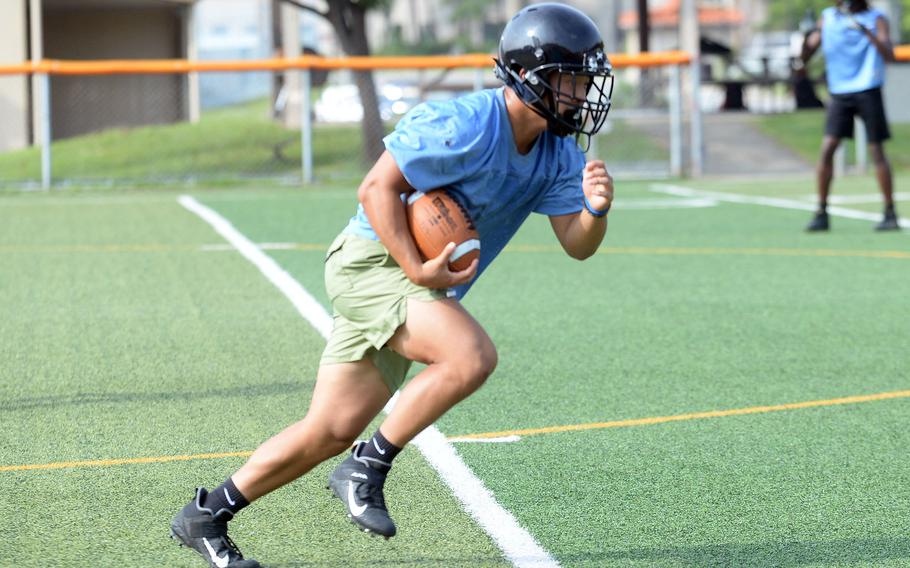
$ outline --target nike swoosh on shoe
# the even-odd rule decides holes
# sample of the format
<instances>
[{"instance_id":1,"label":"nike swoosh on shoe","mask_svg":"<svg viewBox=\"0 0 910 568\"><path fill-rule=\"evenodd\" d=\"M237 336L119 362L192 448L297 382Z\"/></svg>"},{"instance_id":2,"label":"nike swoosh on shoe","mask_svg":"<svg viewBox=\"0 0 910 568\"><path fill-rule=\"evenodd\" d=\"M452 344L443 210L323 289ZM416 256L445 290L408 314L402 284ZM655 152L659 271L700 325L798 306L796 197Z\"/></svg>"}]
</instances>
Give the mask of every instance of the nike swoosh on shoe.
<instances>
[{"instance_id":1,"label":"nike swoosh on shoe","mask_svg":"<svg viewBox=\"0 0 910 568\"><path fill-rule=\"evenodd\" d=\"M367 510L367 505L365 504L358 505L354 493L354 482L349 482L348 498L349 502L349 506L351 514L355 517L359 517Z\"/></svg>"},{"instance_id":2,"label":"nike swoosh on shoe","mask_svg":"<svg viewBox=\"0 0 910 568\"><path fill-rule=\"evenodd\" d=\"M226 568L229 563L229 555L226 553L223 557L219 557L216 553L214 549L209 542L207 538L203 538L203 542L205 546L211 557L213 563L219 568Z\"/></svg>"}]
</instances>

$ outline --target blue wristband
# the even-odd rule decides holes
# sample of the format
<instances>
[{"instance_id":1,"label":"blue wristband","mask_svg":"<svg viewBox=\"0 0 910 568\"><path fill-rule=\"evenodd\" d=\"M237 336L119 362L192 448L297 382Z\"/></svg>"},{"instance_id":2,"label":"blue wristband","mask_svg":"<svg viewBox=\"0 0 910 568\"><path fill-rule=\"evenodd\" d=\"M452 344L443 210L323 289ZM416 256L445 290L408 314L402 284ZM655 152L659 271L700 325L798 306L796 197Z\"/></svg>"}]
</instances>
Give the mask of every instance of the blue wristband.
<instances>
[{"instance_id":1,"label":"blue wristband","mask_svg":"<svg viewBox=\"0 0 910 568\"><path fill-rule=\"evenodd\" d=\"M609 211L610 207L608 204L607 208L601 211L596 210L590 203L586 195L583 195L585 209L593 216L598 218L606 216Z\"/></svg>"}]
</instances>

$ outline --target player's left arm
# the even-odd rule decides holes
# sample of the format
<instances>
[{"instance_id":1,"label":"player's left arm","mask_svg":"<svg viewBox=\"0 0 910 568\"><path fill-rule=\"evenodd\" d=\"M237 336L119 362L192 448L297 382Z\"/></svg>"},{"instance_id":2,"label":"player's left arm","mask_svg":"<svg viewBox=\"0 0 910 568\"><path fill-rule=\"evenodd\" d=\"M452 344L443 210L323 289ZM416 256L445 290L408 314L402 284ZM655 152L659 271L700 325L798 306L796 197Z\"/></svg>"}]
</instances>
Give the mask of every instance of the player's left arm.
<instances>
[{"instance_id":1,"label":"player's left arm","mask_svg":"<svg viewBox=\"0 0 910 568\"><path fill-rule=\"evenodd\" d=\"M865 34L886 62L896 62L893 46L890 37L890 30L888 20L883 16L879 16L876 20L876 25L874 30L869 29L859 24L859 29Z\"/></svg>"},{"instance_id":2,"label":"player's left arm","mask_svg":"<svg viewBox=\"0 0 910 568\"><path fill-rule=\"evenodd\" d=\"M593 255L601 244L607 229L607 212L613 200L613 180L602 161L594 160L587 163L583 171L582 188L590 210L587 206L578 213L550 216L551 225L563 249L573 258L583 260ZM605 212L602 216L598 216L601 212Z\"/></svg>"}]
</instances>

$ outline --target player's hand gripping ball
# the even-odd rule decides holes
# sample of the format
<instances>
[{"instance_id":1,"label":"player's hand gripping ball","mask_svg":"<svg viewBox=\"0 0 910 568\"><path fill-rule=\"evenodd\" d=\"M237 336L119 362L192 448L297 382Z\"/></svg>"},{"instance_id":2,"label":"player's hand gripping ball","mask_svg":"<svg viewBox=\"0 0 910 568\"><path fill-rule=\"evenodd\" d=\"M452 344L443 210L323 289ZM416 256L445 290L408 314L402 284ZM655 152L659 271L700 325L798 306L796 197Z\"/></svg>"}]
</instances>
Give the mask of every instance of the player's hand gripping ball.
<instances>
[{"instance_id":1,"label":"player's hand gripping ball","mask_svg":"<svg viewBox=\"0 0 910 568\"><path fill-rule=\"evenodd\" d=\"M407 197L407 219L409 228L419 251L424 260L435 258L440 255L448 243L453 242L456 247L449 259L449 268L453 271L461 271L467 269L473 260L480 256L480 242L478 234L466 211L443 188L424 193L416 191Z\"/></svg>"}]
</instances>

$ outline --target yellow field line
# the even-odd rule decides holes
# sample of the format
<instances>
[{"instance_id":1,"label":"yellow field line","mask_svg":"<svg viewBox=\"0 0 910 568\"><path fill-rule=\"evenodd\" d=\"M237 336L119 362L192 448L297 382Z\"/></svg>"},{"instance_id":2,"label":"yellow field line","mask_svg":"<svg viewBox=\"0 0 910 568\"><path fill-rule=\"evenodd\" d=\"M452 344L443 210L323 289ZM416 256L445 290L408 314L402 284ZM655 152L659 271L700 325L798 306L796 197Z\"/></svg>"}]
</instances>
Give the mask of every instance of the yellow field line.
<instances>
[{"instance_id":1,"label":"yellow field line","mask_svg":"<svg viewBox=\"0 0 910 568\"><path fill-rule=\"evenodd\" d=\"M778 248L693 247L602 247L597 253L602 254L659 255L738 255L761 256L826 257L847 257L901 259L910 259L910 251L901 251L887 250L882 251L860 250ZM146 252L197 251L201 247L185 245L140 244L111 244L107 245L24 245L18 246L0 245L0 253L45 253L104 252ZM269 243L260 245L265 249L301 250L306 251L324 251L328 245L317 243ZM503 250L513 253L558 253L563 251L558 245L509 245ZM232 250L225 246L224 251Z\"/></svg>"},{"instance_id":2,"label":"yellow field line","mask_svg":"<svg viewBox=\"0 0 910 568\"><path fill-rule=\"evenodd\" d=\"M701 419L774 412L779 411L860 403L910 397L910 390L891 392L785 404L693 413L678 415L582 424L557 426L470 434L447 437L451 439L482 439L512 436L527 436L551 433L640 426ZM62 469L67 468L100 467L131 464L158 463L239 457L250 457L251 451L234 452L118 459L95 460L0 466L0 472Z\"/></svg>"},{"instance_id":3,"label":"yellow field line","mask_svg":"<svg viewBox=\"0 0 910 568\"><path fill-rule=\"evenodd\" d=\"M69 468L98 467L132 464L157 463L180 461L188 461L208 459L219 459L231 457L248 457L252 454L251 450L242 452L210 453L187 455L167 456L136 458L58 462L43 464L0 466L0 472L12 471L45 470Z\"/></svg>"},{"instance_id":4,"label":"yellow field line","mask_svg":"<svg viewBox=\"0 0 910 568\"><path fill-rule=\"evenodd\" d=\"M712 247L603 247L598 250L598 254L686 255L733 255L823 257L862 257L877 258L910 259L910 251L880 251L858 250L817 249L757 248ZM562 252L561 247L554 245L514 245L506 248L506 252Z\"/></svg>"},{"instance_id":5,"label":"yellow field line","mask_svg":"<svg viewBox=\"0 0 910 568\"><path fill-rule=\"evenodd\" d=\"M640 426L701 419L765 413L810 408L859 403L910 397L910 390L899 391L867 395L853 396L834 399L810 401L769 406L760 406L726 410L710 411L677 415L581 424L491 432L454 436L458 438L477 439L493 438L509 436L527 436L551 433L625 427Z\"/></svg>"}]
</instances>

